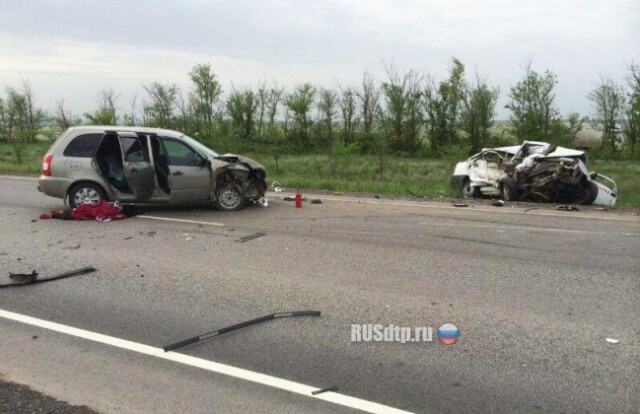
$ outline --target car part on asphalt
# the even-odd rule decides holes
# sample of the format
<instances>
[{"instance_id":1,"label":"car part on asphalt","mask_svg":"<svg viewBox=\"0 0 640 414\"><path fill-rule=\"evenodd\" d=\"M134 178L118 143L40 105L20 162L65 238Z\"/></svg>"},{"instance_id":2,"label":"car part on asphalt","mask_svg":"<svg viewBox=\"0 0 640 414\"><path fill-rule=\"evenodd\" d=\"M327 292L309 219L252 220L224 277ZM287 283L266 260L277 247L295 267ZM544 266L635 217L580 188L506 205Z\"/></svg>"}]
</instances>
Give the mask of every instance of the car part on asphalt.
<instances>
[{"instance_id":1,"label":"car part on asphalt","mask_svg":"<svg viewBox=\"0 0 640 414\"><path fill-rule=\"evenodd\" d=\"M234 331L242 328L276 319L288 317L309 316L314 316L319 317L322 313L319 311L310 310L308 311L278 312L236 324L207 333L170 344L163 347L163 350L166 352L174 350L202 341Z\"/></svg>"},{"instance_id":2,"label":"car part on asphalt","mask_svg":"<svg viewBox=\"0 0 640 414\"><path fill-rule=\"evenodd\" d=\"M499 207L503 207L505 203L504 204L504 200L497 200L493 202L492 205L493 206Z\"/></svg>"},{"instance_id":3,"label":"car part on asphalt","mask_svg":"<svg viewBox=\"0 0 640 414\"><path fill-rule=\"evenodd\" d=\"M454 202L452 205L455 207L468 207L469 205L465 203L460 203Z\"/></svg>"},{"instance_id":4,"label":"car part on asphalt","mask_svg":"<svg viewBox=\"0 0 640 414\"><path fill-rule=\"evenodd\" d=\"M311 395L316 395L327 392L333 392L338 391L338 387L336 386L332 386L330 387L329 387L313 391L312 391Z\"/></svg>"},{"instance_id":5,"label":"car part on asphalt","mask_svg":"<svg viewBox=\"0 0 640 414\"><path fill-rule=\"evenodd\" d=\"M32 270L32 272L27 274L19 273L13 273L9 272L9 278L13 281L17 283L31 283L37 279L38 273L36 270Z\"/></svg>"},{"instance_id":6,"label":"car part on asphalt","mask_svg":"<svg viewBox=\"0 0 640 414\"><path fill-rule=\"evenodd\" d=\"M243 243L266 235L266 234L261 232L257 232L251 235L245 236L244 236L239 239L234 240L237 242Z\"/></svg>"},{"instance_id":7,"label":"car part on asphalt","mask_svg":"<svg viewBox=\"0 0 640 414\"><path fill-rule=\"evenodd\" d=\"M612 338L606 338L606 342L612 344L617 344L621 341L620 340Z\"/></svg>"},{"instance_id":8,"label":"car part on asphalt","mask_svg":"<svg viewBox=\"0 0 640 414\"><path fill-rule=\"evenodd\" d=\"M34 278L30 281L13 283L7 284L0 284L0 288L4 288L22 286L33 284L42 283L48 282L61 279L82 275L96 271L96 269L92 267L84 267L82 268L62 273L52 276L44 278Z\"/></svg>"},{"instance_id":9,"label":"car part on asphalt","mask_svg":"<svg viewBox=\"0 0 640 414\"><path fill-rule=\"evenodd\" d=\"M576 207L571 205L560 205L556 207L556 210L563 211L579 211L579 208Z\"/></svg>"},{"instance_id":10,"label":"car part on asphalt","mask_svg":"<svg viewBox=\"0 0 640 414\"><path fill-rule=\"evenodd\" d=\"M322 202L322 200L318 199L312 199L311 202L313 204L321 204Z\"/></svg>"}]
</instances>

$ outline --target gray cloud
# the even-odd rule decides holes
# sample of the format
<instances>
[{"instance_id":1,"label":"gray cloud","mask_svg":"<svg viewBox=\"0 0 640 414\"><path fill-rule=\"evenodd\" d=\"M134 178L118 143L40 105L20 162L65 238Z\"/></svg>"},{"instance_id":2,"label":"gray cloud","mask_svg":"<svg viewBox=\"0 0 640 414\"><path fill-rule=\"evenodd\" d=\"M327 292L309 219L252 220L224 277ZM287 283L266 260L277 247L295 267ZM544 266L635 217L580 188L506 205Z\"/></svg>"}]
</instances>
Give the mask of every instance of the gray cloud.
<instances>
[{"instance_id":1,"label":"gray cloud","mask_svg":"<svg viewBox=\"0 0 640 414\"><path fill-rule=\"evenodd\" d=\"M23 77L31 79L43 105L51 105L61 97L80 110L89 110L99 90L110 86L122 88L123 101L141 90L140 83L150 79L176 83L188 88L187 73L194 64L210 61L225 84L254 85L265 80L275 80L284 86L305 80L326 85L357 84L365 68L382 78L382 61L395 63L402 68L424 69L438 76L444 76L452 55L461 59L471 74L476 70L502 89L503 102L509 89L522 75L521 65L530 58L538 70L550 69L559 76L558 99L564 113L577 110L586 115L590 109L586 96L602 75L622 80L626 63L639 60L640 6L637 1L502 1L367 0L233 1L222 0L160 1L8 1L0 17L0 87L13 86Z\"/></svg>"}]
</instances>

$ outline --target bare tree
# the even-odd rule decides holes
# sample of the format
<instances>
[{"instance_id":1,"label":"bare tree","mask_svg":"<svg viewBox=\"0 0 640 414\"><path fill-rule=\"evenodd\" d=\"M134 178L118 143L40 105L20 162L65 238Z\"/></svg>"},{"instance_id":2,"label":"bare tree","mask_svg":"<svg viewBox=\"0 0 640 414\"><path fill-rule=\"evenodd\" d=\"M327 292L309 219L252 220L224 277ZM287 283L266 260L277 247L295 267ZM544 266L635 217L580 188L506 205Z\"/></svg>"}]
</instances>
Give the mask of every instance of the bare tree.
<instances>
[{"instance_id":1,"label":"bare tree","mask_svg":"<svg viewBox=\"0 0 640 414\"><path fill-rule=\"evenodd\" d=\"M615 149L616 140L619 135L618 133L617 122L622 116L625 102L624 92L622 88L614 83L611 79L601 79L600 85L588 95L588 99L595 105L595 120L602 125L603 131L603 143L607 143L613 149Z\"/></svg>"},{"instance_id":2,"label":"bare tree","mask_svg":"<svg viewBox=\"0 0 640 414\"><path fill-rule=\"evenodd\" d=\"M373 128L375 117L378 112L380 91L376 88L374 80L369 73L365 71L362 83L362 89L357 95L360 102L363 126L364 133L368 135L371 133Z\"/></svg>"},{"instance_id":3,"label":"bare tree","mask_svg":"<svg viewBox=\"0 0 640 414\"><path fill-rule=\"evenodd\" d=\"M630 153L632 157L635 155L635 148L640 136L640 65L632 63L628 67L629 75L628 73L627 82L629 87L629 91L627 95L627 104L625 107L623 117L625 137L629 144Z\"/></svg>"},{"instance_id":4,"label":"bare tree","mask_svg":"<svg viewBox=\"0 0 640 414\"><path fill-rule=\"evenodd\" d=\"M72 126L72 116L71 112L66 109L65 108L64 98L57 102L56 120L58 125L60 129L65 130Z\"/></svg>"},{"instance_id":5,"label":"bare tree","mask_svg":"<svg viewBox=\"0 0 640 414\"><path fill-rule=\"evenodd\" d=\"M174 118L174 112L176 107L179 90L175 84L162 84L158 82L153 82L142 86L149 96L150 102L146 104L144 113L147 118L147 124L163 128L171 128Z\"/></svg>"},{"instance_id":6,"label":"bare tree","mask_svg":"<svg viewBox=\"0 0 640 414\"><path fill-rule=\"evenodd\" d=\"M355 134L355 128L357 123L356 108L356 102L357 92L351 87L344 89L341 88L340 107L342 118L342 136L344 145L347 146L353 142Z\"/></svg>"}]
</instances>

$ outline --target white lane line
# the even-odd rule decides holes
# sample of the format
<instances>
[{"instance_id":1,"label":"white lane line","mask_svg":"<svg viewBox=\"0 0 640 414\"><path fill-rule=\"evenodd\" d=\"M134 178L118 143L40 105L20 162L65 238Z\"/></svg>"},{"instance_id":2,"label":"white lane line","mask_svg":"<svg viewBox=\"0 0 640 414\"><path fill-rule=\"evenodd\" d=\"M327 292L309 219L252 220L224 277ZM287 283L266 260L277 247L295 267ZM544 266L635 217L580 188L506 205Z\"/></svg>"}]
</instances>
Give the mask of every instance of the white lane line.
<instances>
[{"instance_id":1,"label":"white lane line","mask_svg":"<svg viewBox=\"0 0 640 414\"><path fill-rule=\"evenodd\" d=\"M510 209L500 208L493 209L481 208L461 208L450 205L445 205L429 204L422 202L382 201L364 198L327 196L320 194L310 194L317 198L324 200L367 204L380 205L403 206L437 209L464 212L483 212L500 213L554 217L571 218L579 218L618 221L632 222L640 224L640 218L610 217L597 216L579 213L560 214L550 212L546 213L541 211L534 212L532 211L524 212L525 208L514 211ZM266 195L277 198L287 196L292 197L296 194L282 193L274 193L270 192Z\"/></svg>"},{"instance_id":2,"label":"white lane line","mask_svg":"<svg viewBox=\"0 0 640 414\"><path fill-rule=\"evenodd\" d=\"M232 377L317 399L343 406L372 413L406 414L410 412L373 402L333 392L329 392L312 396L311 392L319 390L318 388L288 380L219 363L174 352L164 352L162 349L118 338L60 324L4 310L0 309L0 318L27 324L77 337L146 355L175 362Z\"/></svg>"},{"instance_id":3,"label":"white lane line","mask_svg":"<svg viewBox=\"0 0 640 414\"><path fill-rule=\"evenodd\" d=\"M491 225L471 224L449 223L443 223L421 222L421 225L435 226L452 227L475 228L482 228L499 230L524 230L537 231L550 232L567 233L588 234L610 235L627 236L640 236L640 233L621 233L594 231L583 230L561 229L543 227L523 226L507 226Z\"/></svg>"},{"instance_id":4,"label":"white lane line","mask_svg":"<svg viewBox=\"0 0 640 414\"><path fill-rule=\"evenodd\" d=\"M197 224L213 226L221 227L225 224L214 222L202 221L183 219L170 218L154 216L144 215L139 215L134 217L139 218L157 220L166 221L179 222L193 224Z\"/></svg>"}]
</instances>

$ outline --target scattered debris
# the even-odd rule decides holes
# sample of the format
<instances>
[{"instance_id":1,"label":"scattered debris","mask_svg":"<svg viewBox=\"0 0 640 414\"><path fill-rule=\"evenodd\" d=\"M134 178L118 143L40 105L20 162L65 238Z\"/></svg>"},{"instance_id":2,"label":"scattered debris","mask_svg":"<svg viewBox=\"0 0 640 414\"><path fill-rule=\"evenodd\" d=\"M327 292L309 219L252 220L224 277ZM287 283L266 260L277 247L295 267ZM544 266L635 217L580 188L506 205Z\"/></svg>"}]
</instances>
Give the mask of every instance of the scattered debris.
<instances>
[{"instance_id":1,"label":"scattered debris","mask_svg":"<svg viewBox=\"0 0 640 414\"><path fill-rule=\"evenodd\" d=\"M0 284L0 288L4 288L22 286L32 284L42 283L66 278L85 274L97 271L92 267L85 267L82 268L59 274L50 277L42 278L37 278L38 274L34 270L31 275L26 275L31 277L22 278L26 281L17 282L6 284ZM13 276L16 274L10 274L10 277L13 281Z\"/></svg>"},{"instance_id":2,"label":"scattered debris","mask_svg":"<svg viewBox=\"0 0 640 414\"><path fill-rule=\"evenodd\" d=\"M303 311L283 312L275 313L247 321L243 322L190 338L167 345L162 348L166 352L171 351L179 348L224 334L246 327L260 323L276 319L288 317L309 316L320 316L322 312L310 310L312 311Z\"/></svg>"},{"instance_id":3,"label":"scattered debris","mask_svg":"<svg viewBox=\"0 0 640 414\"><path fill-rule=\"evenodd\" d=\"M454 202L452 205L455 207L468 207L469 205L465 203Z\"/></svg>"},{"instance_id":4,"label":"scattered debris","mask_svg":"<svg viewBox=\"0 0 640 414\"><path fill-rule=\"evenodd\" d=\"M604 207L599 207L601 208L596 208L596 210L603 211L608 211L611 209Z\"/></svg>"},{"instance_id":5,"label":"scattered debris","mask_svg":"<svg viewBox=\"0 0 640 414\"><path fill-rule=\"evenodd\" d=\"M191 236L187 236L185 239L185 241L191 241L195 239Z\"/></svg>"},{"instance_id":6,"label":"scattered debris","mask_svg":"<svg viewBox=\"0 0 640 414\"><path fill-rule=\"evenodd\" d=\"M539 208L533 207L532 208L528 208L524 210L525 213L532 210L536 210Z\"/></svg>"},{"instance_id":7,"label":"scattered debris","mask_svg":"<svg viewBox=\"0 0 640 414\"><path fill-rule=\"evenodd\" d=\"M32 272L28 274L18 273L9 273L9 278L15 282L20 283L30 283L36 280L38 275L38 273L36 270L32 270Z\"/></svg>"},{"instance_id":8,"label":"scattered debris","mask_svg":"<svg viewBox=\"0 0 640 414\"><path fill-rule=\"evenodd\" d=\"M295 198L288 196L286 196L282 198L284 199L282 200L287 201L295 201Z\"/></svg>"},{"instance_id":9,"label":"scattered debris","mask_svg":"<svg viewBox=\"0 0 640 414\"><path fill-rule=\"evenodd\" d=\"M151 231L146 234L150 237L154 237L157 233L156 231Z\"/></svg>"},{"instance_id":10,"label":"scattered debris","mask_svg":"<svg viewBox=\"0 0 640 414\"><path fill-rule=\"evenodd\" d=\"M375 195L374 198L378 199L381 197L379 195Z\"/></svg>"},{"instance_id":11,"label":"scattered debris","mask_svg":"<svg viewBox=\"0 0 640 414\"><path fill-rule=\"evenodd\" d=\"M499 207L503 207L505 203L504 204L504 200L497 200L492 203L492 206Z\"/></svg>"},{"instance_id":12,"label":"scattered debris","mask_svg":"<svg viewBox=\"0 0 640 414\"><path fill-rule=\"evenodd\" d=\"M33 222L37 222L39 220L35 219L33 219L31 220L32 224Z\"/></svg>"},{"instance_id":13,"label":"scattered debris","mask_svg":"<svg viewBox=\"0 0 640 414\"><path fill-rule=\"evenodd\" d=\"M606 342L612 344L617 344L621 341L620 340L612 338L606 338Z\"/></svg>"},{"instance_id":14,"label":"scattered debris","mask_svg":"<svg viewBox=\"0 0 640 414\"><path fill-rule=\"evenodd\" d=\"M284 192L285 190L278 181L274 181L271 185L274 191L274 192L278 193L280 192Z\"/></svg>"},{"instance_id":15,"label":"scattered debris","mask_svg":"<svg viewBox=\"0 0 640 414\"><path fill-rule=\"evenodd\" d=\"M239 239L234 240L237 242L245 243L244 242L252 240L266 235L266 234L261 232L257 232L255 233L250 235L244 236Z\"/></svg>"},{"instance_id":16,"label":"scattered debris","mask_svg":"<svg viewBox=\"0 0 640 414\"><path fill-rule=\"evenodd\" d=\"M414 194L411 190L407 189L407 192L411 195L415 197L421 198L425 198L427 196L425 195L419 195L415 193Z\"/></svg>"},{"instance_id":17,"label":"scattered debris","mask_svg":"<svg viewBox=\"0 0 640 414\"><path fill-rule=\"evenodd\" d=\"M261 199L255 200L255 203L261 207L265 208L269 206L269 202L268 199L264 198L259 198Z\"/></svg>"},{"instance_id":18,"label":"scattered debris","mask_svg":"<svg viewBox=\"0 0 640 414\"><path fill-rule=\"evenodd\" d=\"M333 194L335 196L340 196L344 195L344 193L340 191L334 191Z\"/></svg>"},{"instance_id":19,"label":"scattered debris","mask_svg":"<svg viewBox=\"0 0 640 414\"><path fill-rule=\"evenodd\" d=\"M338 391L338 387L336 386L333 386L329 387L321 389L314 391L312 391L311 395L316 395L327 392L333 392Z\"/></svg>"},{"instance_id":20,"label":"scattered debris","mask_svg":"<svg viewBox=\"0 0 640 414\"><path fill-rule=\"evenodd\" d=\"M78 243L76 246L70 246L62 248L65 250L75 250L80 248L81 246L82 245Z\"/></svg>"},{"instance_id":21,"label":"scattered debris","mask_svg":"<svg viewBox=\"0 0 640 414\"><path fill-rule=\"evenodd\" d=\"M570 205L560 205L556 207L556 210L565 211L581 211L576 206Z\"/></svg>"},{"instance_id":22,"label":"scattered debris","mask_svg":"<svg viewBox=\"0 0 640 414\"><path fill-rule=\"evenodd\" d=\"M129 237L125 237L124 240L129 240L133 238L133 236L127 236Z\"/></svg>"},{"instance_id":23,"label":"scattered debris","mask_svg":"<svg viewBox=\"0 0 640 414\"><path fill-rule=\"evenodd\" d=\"M10 215L16 215L20 213L15 212L11 212L7 214Z\"/></svg>"},{"instance_id":24,"label":"scattered debris","mask_svg":"<svg viewBox=\"0 0 640 414\"><path fill-rule=\"evenodd\" d=\"M321 204L322 202L322 200L318 199L312 199L311 202L313 204Z\"/></svg>"}]
</instances>

